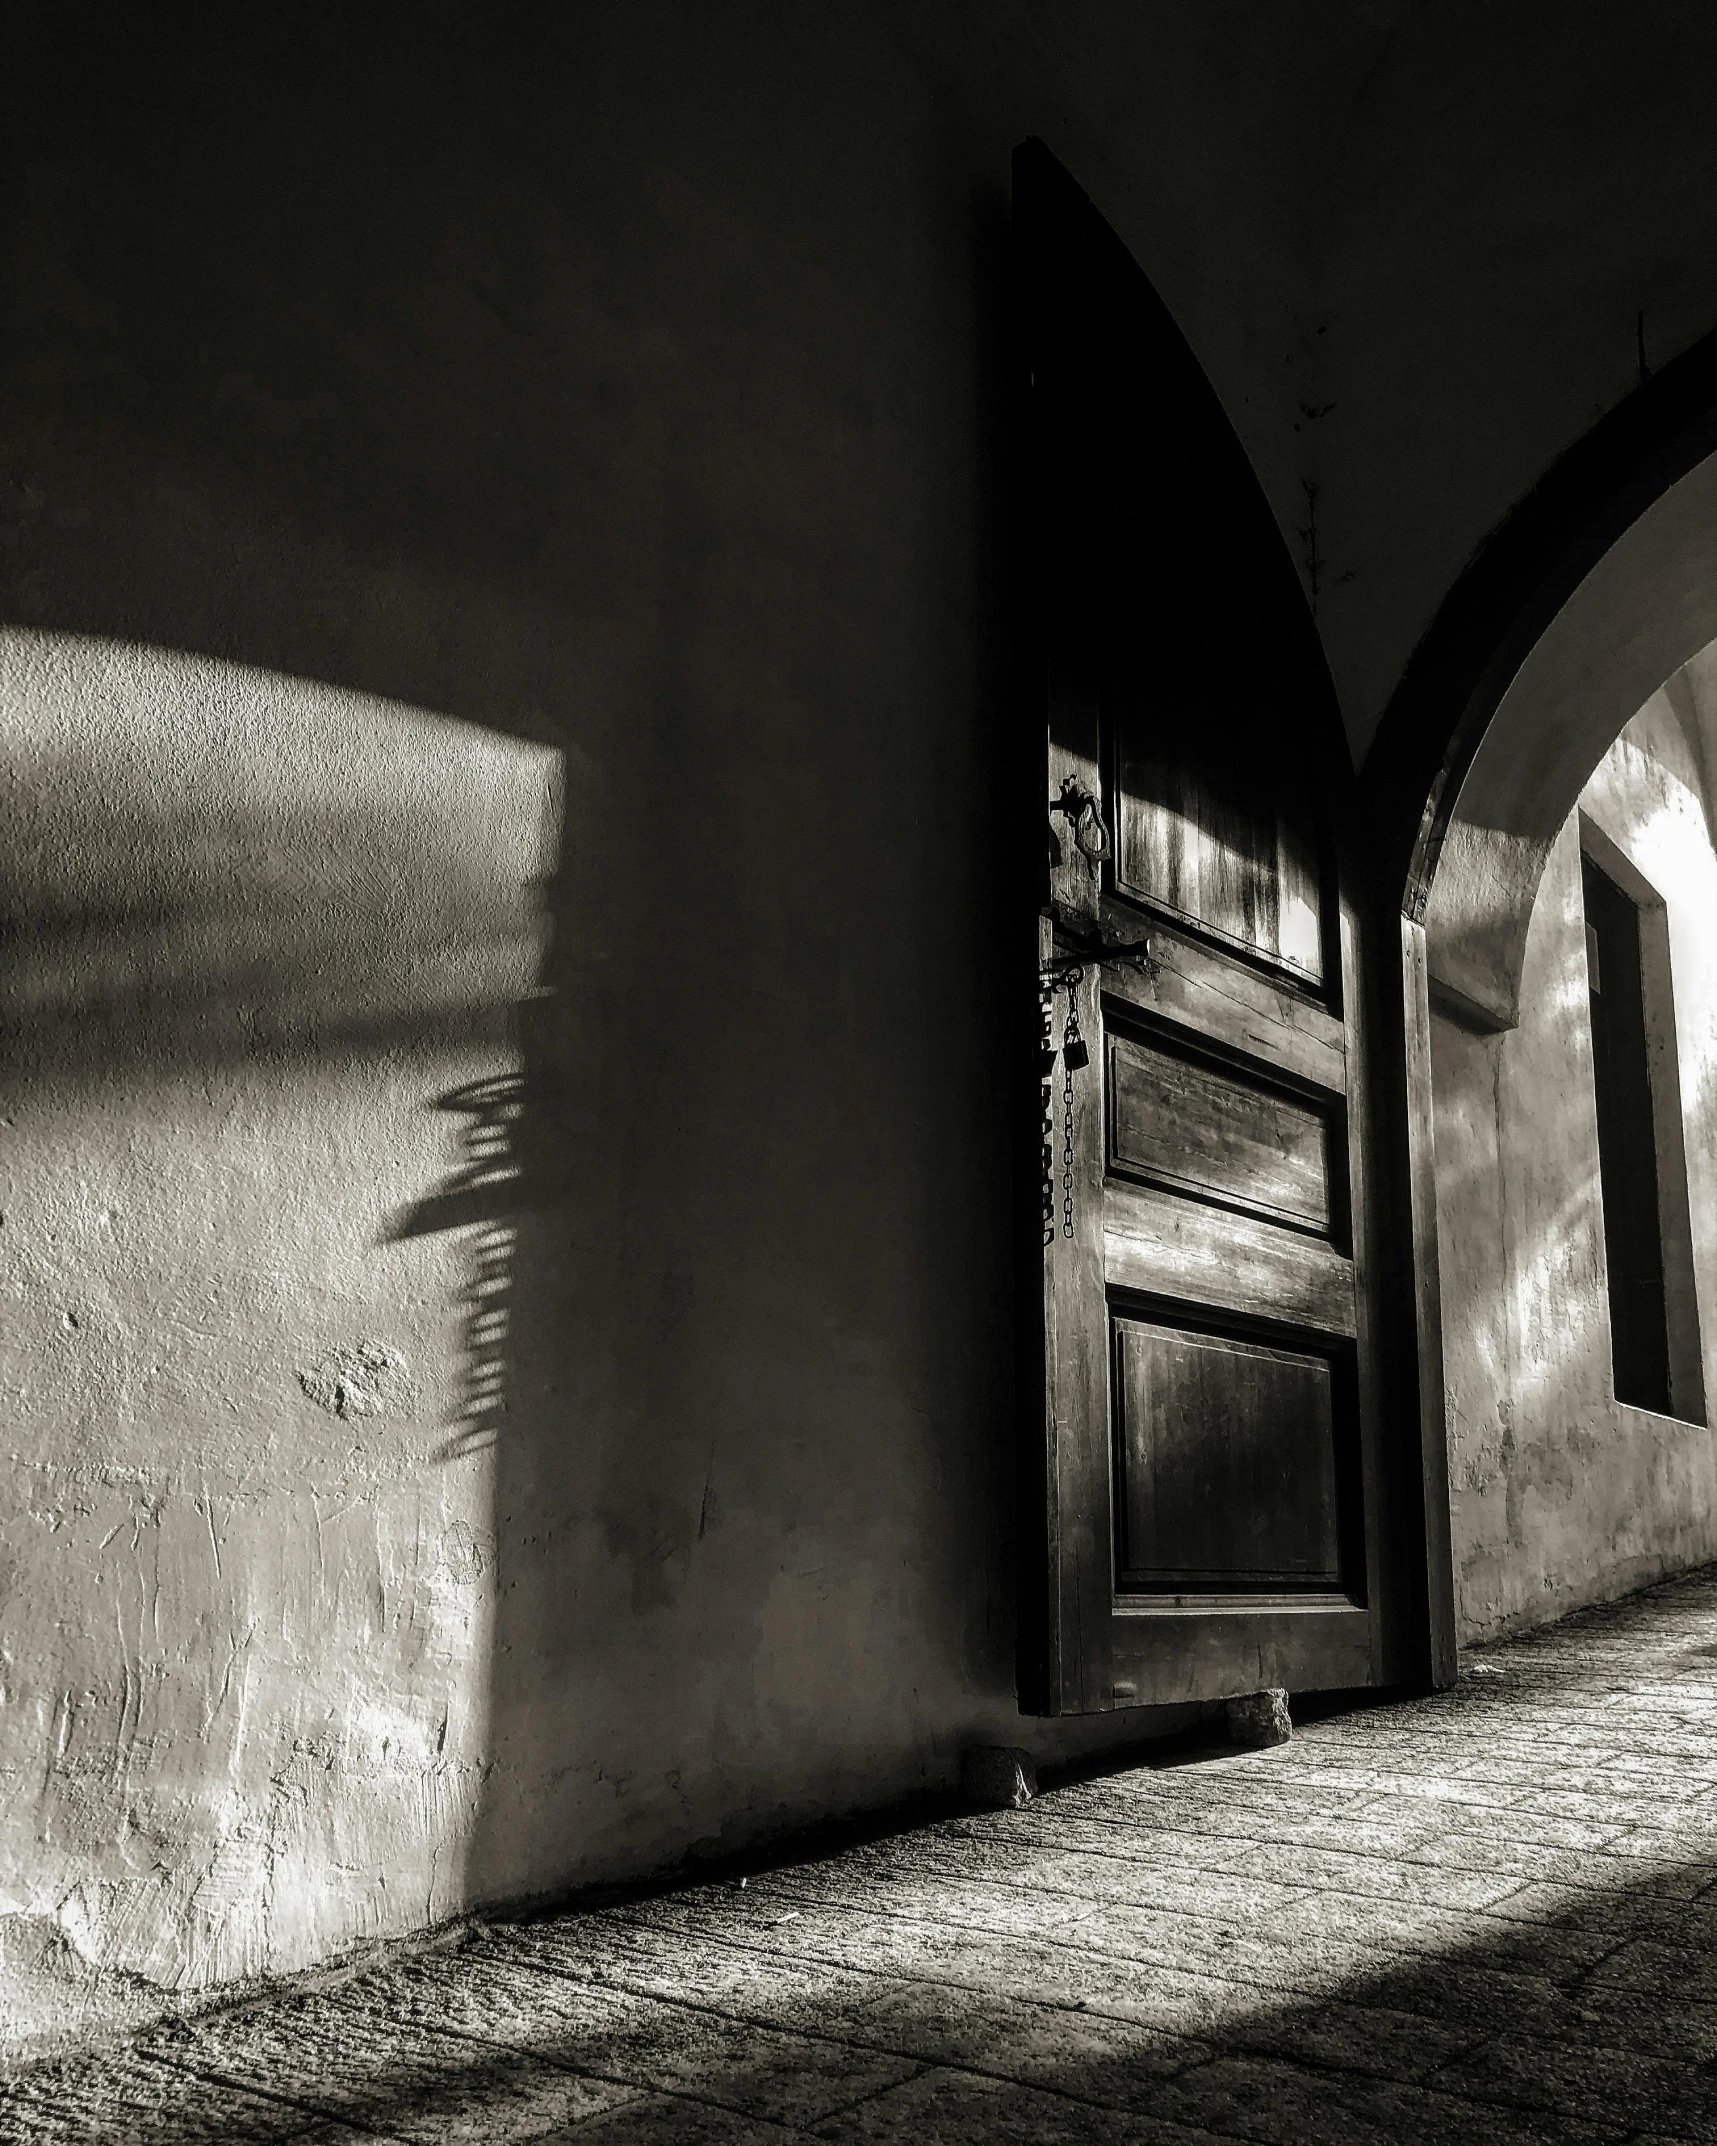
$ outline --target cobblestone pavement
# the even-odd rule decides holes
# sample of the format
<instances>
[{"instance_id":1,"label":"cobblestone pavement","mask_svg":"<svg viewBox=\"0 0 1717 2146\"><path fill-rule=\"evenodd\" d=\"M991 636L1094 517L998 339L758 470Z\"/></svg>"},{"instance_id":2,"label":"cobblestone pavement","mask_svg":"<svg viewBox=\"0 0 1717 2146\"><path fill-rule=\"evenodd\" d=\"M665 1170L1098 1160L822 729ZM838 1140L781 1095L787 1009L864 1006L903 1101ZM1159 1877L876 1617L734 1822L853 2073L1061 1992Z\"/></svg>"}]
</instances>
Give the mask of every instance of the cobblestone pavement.
<instances>
[{"instance_id":1,"label":"cobblestone pavement","mask_svg":"<svg viewBox=\"0 0 1717 2146\"><path fill-rule=\"evenodd\" d=\"M1180 2142L1248 2140L1311 2146L1403 2146L1416 2141L1717 2141L1717 1569L1472 1658L1458 1692L1310 1723L1278 1750L1144 1767L1051 1789L1024 1812L958 1817L759 1875L527 1924L488 1927L349 1979L156 2026L121 2048L28 2066L0 2081L0 2138L39 2141L357 2142L666 2141Z\"/></svg>"}]
</instances>

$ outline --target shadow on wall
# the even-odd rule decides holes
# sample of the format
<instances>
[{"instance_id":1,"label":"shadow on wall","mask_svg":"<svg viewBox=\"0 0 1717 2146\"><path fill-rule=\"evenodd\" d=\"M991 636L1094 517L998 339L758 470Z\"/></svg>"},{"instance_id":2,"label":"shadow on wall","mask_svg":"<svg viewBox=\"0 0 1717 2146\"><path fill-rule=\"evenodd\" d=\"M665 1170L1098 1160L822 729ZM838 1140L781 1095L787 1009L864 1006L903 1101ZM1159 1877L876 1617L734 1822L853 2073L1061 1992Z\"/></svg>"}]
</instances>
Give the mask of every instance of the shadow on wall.
<instances>
[{"instance_id":1,"label":"shadow on wall","mask_svg":"<svg viewBox=\"0 0 1717 2146\"><path fill-rule=\"evenodd\" d=\"M0 1379L19 1495L0 1522L8 1601L1 1767L15 1783L0 1836L0 1897L19 1928L51 1927L63 1972L0 2008L9 2027L69 2022L131 1986L183 1989L295 1964L462 1907L465 1849L487 1777L495 1541L491 1459L469 1457L468 1422L493 1408L500 1342L486 1318L496 1279L495 1226L467 1206L427 1212L413 1194L448 1173L474 1189L496 1170L425 1097L456 1096L493 1128L519 1092L519 1007L536 988L557 819L558 754L375 696L159 647L0 629L0 1082L5 1120L0 1165ZM389 1227L401 1210L434 1227L408 1238Z\"/></svg>"},{"instance_id":2,"label":"shadow on wall","mask_svg":"<svg viewBox=\"0 0 1717 2146\"><path fill-rule=\"evenodd\" d=\"M591 23L467 15L430 41L350 18L225 17L218 37L43 11L7 84L9 329L0 366L5 725L0 1379L25 1485L5 1543L29 1616L6 1639L11 1754L0 1904L57 1920L84 1961L176 1988L297 1964L466 1905L619 1874L949 1780L964 1740L1111 1743L1147 1724L1021 1725L1015 1709L1007 1398L1012 1350L999 660L1003 216L980 161L864 10L814 39L674 8Z\"/></svg>"},{"instance_id":3,"label":"shadow on wall","mask_svg":"<svg viewBox=\"0 0 1717 2146\"><path fill-rule=\"evenodd\" d=\"M46 1800L8 1799L5 1897L74 1926L85 1956L176 1986L300 1962L463 1906L630 1874L950 1782L969 1740L1064 1757L1177 1725L1159 1714L1022 1723L1014 1688L1011 851L1005 550L1006 173L1014 116L947 90L877 9L640 5L624 10L453 10L427 38L405 11L271 7L186 27L113 6L28 10L1 85L7 335L0 342L0 608L18 653L100 654L100 676L35 693L3 800L8 993L5 1404L29 1439L18 1583L42 1614L6 1672L24 1780L48 1752Z\"/></svg>"},{"instance_id":4,"label":"shadow on wall","mask_svg":"<svg viewBox=\"0 0 1717 2146\"><path fill-rule=\"evenodd\" d=\"M1707 1196L1714 956L1708 943L1715 864L1698 779L1669 703L1659 694L1631 721L1593 775L1549 850L1523 939L1518 1023L1501 1035L1479 1035L1441 1014L1434 1023L1434 1090L1454 1533L1464 1635L1472 1639L1537 1623L1709 1559L1717 1545L1717 1481L1705 1423L1618 1405L1615 1397L1594 1090L1581 860L1582 822L1614 844L1668 904L1688 1186L1692 1199L1692 1264L1707 1295L1713 1237Z\"/></svg>"},{"instance_id":5,"label":"shadow on wall","mask_svg":"<svg viewBox=\"0 0 1717 2146\"><path fill-rule=\"evenodd\" d=\"M529 988L537 964L542 846L552 839L551 753L399 704L245 666L140 646L11 631L5 650L6 729L0 750L7 837L0 872L6 931L0 969L9 1017L0 1040L0 1068L11 1087L133 1086L207 1068L408 1054L431 1029L439 1049L494 1044L497 1010Z\"/></svg>"},{"instance_id":6,"label":"shadow on wall","mask_svg":"<svg viewBox=\"0 0 1717 2146\"><path fill-rule=\"evenodd\" d=\"M501 1436L508 1405L508 1357L518 1213L525 1191L520 1136L525 1094L524 1077L509 1072L462 1085L437 1098L435 1107L461 1121L459 1166L439 1190L409 1207L389 1228L390 1240L403 1242L456 1229L470 1229L470 1276L463 1296L465 1377L452 1435L440 1456L453 1459L491 1448Z\"/></svg>"}]
</instances>

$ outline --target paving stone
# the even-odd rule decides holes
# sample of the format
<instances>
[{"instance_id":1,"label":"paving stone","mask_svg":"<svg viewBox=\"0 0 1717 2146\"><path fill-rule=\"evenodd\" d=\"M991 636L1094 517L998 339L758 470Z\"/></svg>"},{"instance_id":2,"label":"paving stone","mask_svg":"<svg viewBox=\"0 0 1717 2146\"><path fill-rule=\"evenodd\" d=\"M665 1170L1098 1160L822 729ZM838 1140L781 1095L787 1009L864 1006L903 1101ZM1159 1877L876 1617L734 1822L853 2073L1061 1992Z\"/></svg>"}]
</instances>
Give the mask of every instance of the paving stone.
<instances>
[{"instance_id":1,"label":"paving stone","mask_svg":"<svg viewBox=\"0 0 1717 2146\"><path fill-rule=\"evenodd\" d=\"M1496 2036L1431 2073L1431 2086L1482 2103L1506 2103L1578 2118L1601 2125L1672 2121L1693 2126L1689 2136L1706 2137L1717 2106L1717 2087L1703 2081L1695 2068L1614 2049L1594 2049L1515 2035Z\"/></svg>"},{"instance_id":2,"label":"paving stone","mask_svg":"<svg viewBox=\"0 0 1717 2146\"><path fill-rule=\"evenodd\" d=\"M1440 1853L1443 1834L1452 1833L1464 1841L1491 1840L1504 1847L1535 1847L1569 1849L1589 1853L1601 1851L1629 1831L1621 1798L1610 1823L1576 1819L1517 1804L1504 1808L1463 1807L1457 1820L1446 1817L1424 1831L1412 1846L1437 1844Z\"/></svg>"},{"instance_id":3,"label":"paving stone","mask_svg":"<svg viewBox=\"0 0 1717 2146\"><path fill-rule=\"evenodd\" d=\"M952 2070L931 2072L820 2127L817 2137L847 2146L870 2146L870 2142L923 2141L938 2146L1216 2146L1210 2132L1138 2112L1122 2114L1063 2095Z\"/></svg>"},{"instance_id":4,"label":"paving stone","mask_svg":"<svg viewBox=\"0 0 1717 2146\"><path fill-rule=\"evenodd\" d=\"M1275 2003L1296 2003L1303 1992L1279 1993L1245 1981L1049 1944L1026 1936L1001 1937L942 1928L935 1925L831 1910L793 1925L791 1941L803 1951L836 1964L1019 1998L1096 2009L1173 2032L1200 2035L1221 2032L1226 2023L1255 2016ZM673 1910L657 1903L654 1912L666 1919ZM767 1943L766 1933L749 1941Z\"/></svg>"},{"instance_id":5,"label":"paving stone","mask_svg":"<svg viewBox=\"0 0 1717 2146\"><path fill-rule=\"evenodd\" d=\"M1226 2022L1220 2039L1226 2046L1280 2057L1334 2071L1350 2071L1413 2084L1441 2065L1469 2052L1484 2038L1481 2027L1444 2025L1415 2012L1395 2011L1386 2006L1332 2000Z\"/></svg>"},{"instance_id":6,"label":"paving stone","mask_svg":"<svg viewBox=\"0 0 1717 2146\"><path fill-rule=\"evenodd\" d=\"M712 2006L654 1998L560 1974L570 1988L583 1989L598 2008L589 2031L560 2045L563 2058L598 2076L647 2087L666 2086L732 2108L786 2122L809 2123L914 2074L917 2063L879 2051L840 2047L823 2038L760 2023ZM543 1959L553 1959L551 1941L544 1936L538 1948Z\"/></svg>"},{"instance_id":7,"label":"paving stone","mask_svg":"<svg viewBox=\"0 0 1717 2146\"><path fill-rule=\"evenodd\" d=\"M377 2132L360 2132L281 2096L217 2084L178 2065L135 2052L116 2052L91 2060L39 2064L0 2082L0 2141L39 2142L44 2146L87 2141L89 2146L254 2146L350 2146Z\"/></svg>"},{"instance_id":8,"label":"paving stone","mask_svg":"<svg viewBox=\"0 0 1717 2146\"><path fill-rule=\"evenodd\" d=\"M1059 2080L1082 2062L1102 2060L1108 2071L1137 2085L1209 2057L1211 2044L1091 2009L997 1994L987 1989L804 1967L800 1962L751 1960L742 1976L731 1974L731 1957L711 1967L703 1949L688 1960L683 1945L646 1950L634 1942L609 1944L587 1966L605 1979L662 1992L699 1989L745 2017L793 2020L804 2032L941 2065L954 2063L1027 2081L1042 2073Z\"/></svg>"},{"instance_id":9,"label":"paving stone","mask_svg":"<svg viewBox=\"0 0 1717 2146\"><path fill-rule=\"evenodd\" d=\"M1446 1810L1409 1807L1403 1798L1393 1808L1375 1802L1354 1810L1327 1815L1305 1809L1311 1798L1303 1798L1301 1818L1276 1825L1254 1825L1248 1828L1249 1837L1260 1844L1278 1841L1309 1847L1324 1847L1391 1858L1405 1858L1415 1850L1439 1841L1450 1831L1452 1821Z\"/></svg>"},{"instance_id":10,"label":"paving stone","mask_svg":"<svg viewBox=\"0 0 1717 2146\"><path fill-rule=\"evenodd\" d=\"M619 2110L543 2141L540 2146L558 2146L561 2141L576 2142L576 2146L769 2146L769 2142L800 2146L815 2135L797 2127L780 2124L753 2114L739 2115L728 2109L675 2096L653 2095L637 2097Z\"/></svg>"},{"instance_id":11,"label":"paving stone","mask_svg":"<svg viewBox=\"0 0 1717 2146\"><path fill-rule=\"evenodd\" d=\"M1705 1837L1690 1837L1684 1828L1655 1828L1633 1825L1605 1844L1604 1854L1629 1861L1646 1860L1674 1861L1690 1872L1702 1872L1707 1883L1717 1880L1717 1843Z\"/></svg>"},{"instance_id":12,"label":"paving stone","mask_svg":"<svg viewBox=\"0 0 1717 2146\"><path fill-rule=\"evenodd\" d=\"M1571 2041L1596 2049L1643 2050L1700 2065L1717 2062L1717 2007L1691 2003L1679 1994L1663 1997L1591 1984L1574 1994L1566 2016L1546 2029L1546 2041Z\"/></svg>"},{"instance_id":13,"label":"paving stone","mask_svg":"<svg viewBox=\"0 0 1717 2146\"><path fill-rule=\"evenodd\" d=\"M1059 2090L1077 2089L1085 2098L1124 2108L1147 2104L1157 2081L1210 2058L1212 2044L1087 2009L999 1999L987 1994L930 1985L891 1984L852 2022L852 2032L885 2047L907 2051L940 2068L959 2067L1028 2084L1042 2083Z\"/></svg>"},{"instance_id":14,"label":"paving stone","mask_svg":"<svg viewBox=\"0 0 1717 2146\"><path fill-rule=\"evenodd\" d=\"M1506 1900L1526 1882L1525 1875L1506 1870L1466 1870L1441 1862L1414 1863L1335 1850L1271 1845L1252 1847L1228 1869L1233 1876L1270 1878L1337 1897L1400 1900L1453 1908L1486 1909Z\"/></svg>"},{"instance_id":15,"label":"paving stone","mask_svg":"<svg viewBox=\"0 0 1717 2146\"><path fill-rule=\"evenodd\" d=\"M1613 1945L1629 1935L1654 1936L1702 1950L1717 1947L1717 1902L1665 1895L1639 1883L1629 1874L1625 1880L1579 1884L1541 1878L1527 1881L1486 1910L1500 1920L1555 1925L1564 1931L1591 1930L1606 1933Z\"/></svg>"},{"instance_id":16,"label":"paving stone","mask_svg":"<svg viewBox=\"0 0 1717 2146\"><path fill-rule=\"evenodd\" d=\"M1466 2096L1318 2071L1283 2061L1232 2056L1164 2085L1159 2104L1165 2116L1229 2136L1276 2146L1285 2138L1306 2146L1418 2146L1471 2146L1475 2140L1520 2142L1522 2146L1607 2146L1628 2136L1622 2123L1592 2123L1528 2109L1477 2103Z\"/></svg>"},{"instance_id":17,"label":"paving stone","mask_svg":"<svg viewBox=\"0 0 1717 2146\"><path fill-rule=\"evenodd\" d=\"M1304 1887L1217 1871L1186 1872L1120 1857L1099 1857L1087 1849L1060 1849L1038 1842L969 1839L935 1844L916 1858L919 1867L971 1879L981 1877L1073 1898L1205 1916L1265 1919L1293 1905L1304 1896Z\"/></svg>"},{"instance_id":18,"label":"paving stone","mask_svg":"<svg viewBox=\"0 0 1717 2146\"><path fill-rule=\"evenodd\" d=\"M1588 1990L1607 1985L1675 1997L1678 2001L1717 2005L1717 1957L1701 1954L1698 1950L1649 1938L1626 1937L1593 1968L1587 1980Z\"/></svg>"},{"instance_id":19,"label":"paving stone","mask_svg":"<svg viewBox=\"0 0 1717 2146\"><path fill-rule=\"evenodd\" d=\"M1269 1933L1274 1941L1295 1947L1320 1938L1360 1939L1368 1949L1392 1950L1412 1955L1488 1948L1497 1932L1517 1937L1522 1926L1492 1923L1481 1915L1424 1901L1375 1894L1359 1895L1343 1892L1306 1892L1271 1918Z\"/></svg>"},{"instance_id":20,"label":"paving stone","mask_svg":"<svg viewBox=\"0 0 1717 2146\"><path fill-rule=\"evenodd\" d=\"M1269 1921L1238 1914L1225 1920L1059 1896L980 1880L942 1885L925 1882L867 1889L863 1912L940 1925L951 1932L979 1933L1004 1939L1029 1933L1073 1950L1167 1966L1196 1966L1226 1977L1298 1991L1314 1990L1334 1975L1361 1970L1375 1954L1360 1929L1341 1926L1328 1932L1270 1927ZM795 1873L768 1888L767 1897L810 1907L839 1902L834 1881L812 1882Z\"/></svg>"},{"instance_id":21,"label":"paving stone","mask_svg":"<svg viewBox=\"0 0 1717 2146\"><path fill-rule=\"evenodd\" d=\"M1347 2001L1415 2014L1450 2030L1482 2034L1494 2032L1500 2020L1523 2024L1523 2031L1552 2035L1571 2018L1575 2001L1567 1990L1547 1978L1515 1969L1497 1968L1471 1958L1396 1962L1392 1969L1343 1985L1340 1995Z\"/></svg>"},{"instance_id":22,"label":"paving stone","mask_svg":"<svg viewBox=\"0 0 1717 2146\"><path fill-rule=\"evenodd\" d=\"M553 1958L555 1971L670 2001L695 2004L814 2034L828 2034L875 1999L880 1979L876 1974L832 1966L825 1958L799 1958L777 1951L754 1950L708 1937L688 1945L682 1930L670 1935L633 1921L607 1929L585 1928L577 1944L560 1947Z\"/></svg>"},{"instance_id":23,"label":"paving stone","mask_svg":"<svg viewBox=\"0 0 1717 2146\"><path fill-rule=\"evenodd\" d=\"M580 2121L629 2097L630 2089L470 2035L436 2031L401 2015L386 1981L267 2007L216 2015L156 2032L149 2045L156 2054L204 2077L241 2085L251 2079L318 2112L402 2139L457 2146L529 2140Z\"/></svg>"},{"instance_id":24,"label":"paving stone","mask_svg":"<svg viewBox=\"0 0 1717 2146\"><path fill-rule=\"evenodd\" d=\"M1251 1843L1218 1834L1187 1834L1159 1825L1142 1823L1137 1813L1097 1816L1076 1810L1062 1797L1044 1795L1026 1812L976 1816L947 1831L947 1839L1006 1839L1092 1853L1192 1877L1202 1870L1225 1870L1250 1850Z\"/></svg>"}]
</instances>

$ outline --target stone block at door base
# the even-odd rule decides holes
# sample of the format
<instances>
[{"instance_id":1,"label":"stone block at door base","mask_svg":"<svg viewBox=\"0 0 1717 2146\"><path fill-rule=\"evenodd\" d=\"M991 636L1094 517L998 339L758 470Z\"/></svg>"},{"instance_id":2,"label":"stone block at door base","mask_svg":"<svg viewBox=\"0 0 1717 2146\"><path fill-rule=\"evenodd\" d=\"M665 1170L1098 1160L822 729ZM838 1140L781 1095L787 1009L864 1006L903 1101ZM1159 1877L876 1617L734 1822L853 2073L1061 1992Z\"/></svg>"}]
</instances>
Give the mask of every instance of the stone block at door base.
<instances>
[{"instance_id":1,"label":"stone block at door base","mask_svg":"<svg viewBox=\"0 0 1717 2146\"><path fill-rule=\"evenodd\" d=\"M1292 1735L1292 1727L1287 1692L1279 1687L1229 1699L1225 1706L1227 1733L1231 1743L1248 1748L1265 1748L1287 1742Z\"/></svg>"},{"instance_id":2,"label":"stone block at door base","mask_svg":"<svg viewBox=\"0 0 1717 2146\"><path fill-rule=\"evenodd\" d=\"M974 1747L966 1752L962 1761L961 1792L968 1801L992 1809L1023 1808L1034 1798L1037 1788L1034 1761L1025 1750L1000 1747Z\"/></svg>"}]
</instances>

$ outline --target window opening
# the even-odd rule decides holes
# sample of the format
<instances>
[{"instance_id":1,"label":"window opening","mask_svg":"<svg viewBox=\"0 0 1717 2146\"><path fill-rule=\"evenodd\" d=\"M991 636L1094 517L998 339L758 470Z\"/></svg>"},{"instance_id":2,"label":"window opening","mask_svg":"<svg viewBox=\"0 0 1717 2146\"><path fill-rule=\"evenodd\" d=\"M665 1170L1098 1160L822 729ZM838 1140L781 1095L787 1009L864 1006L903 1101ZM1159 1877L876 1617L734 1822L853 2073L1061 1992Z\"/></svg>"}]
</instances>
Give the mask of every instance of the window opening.
<instances>
[{"instance_id":1,"label":"window opening","mask_svg":"<svg viewBox=\"0 0 1717 2146\"><path fill-rule=\"evenodd\" d=\"M1613 848L1589 823L1583 823L1582 871L1603 1225L1606 1251L1615 1393L1619 1402L1655 1412L1703 1421L1704 1407L1692 1277L1679 1087L1668 960L1667 915L1661 902L1619 854L1602 866L1591 852Z\"/></svg>"}]
</instances>

